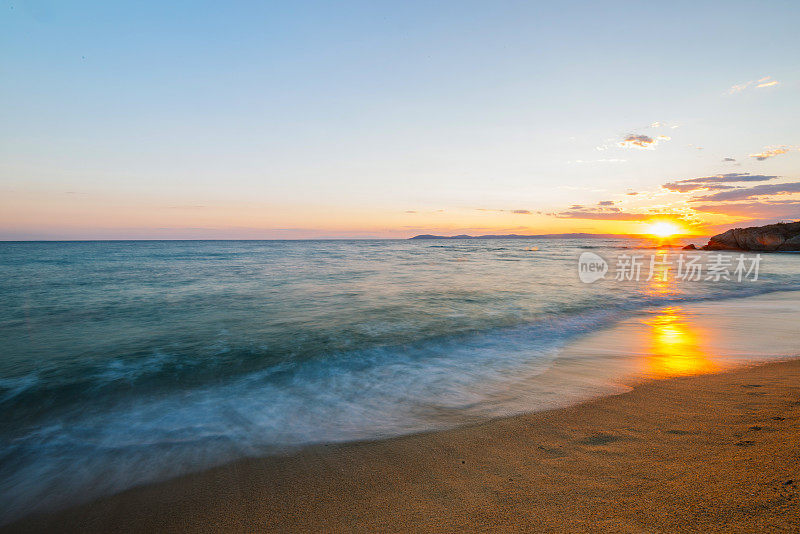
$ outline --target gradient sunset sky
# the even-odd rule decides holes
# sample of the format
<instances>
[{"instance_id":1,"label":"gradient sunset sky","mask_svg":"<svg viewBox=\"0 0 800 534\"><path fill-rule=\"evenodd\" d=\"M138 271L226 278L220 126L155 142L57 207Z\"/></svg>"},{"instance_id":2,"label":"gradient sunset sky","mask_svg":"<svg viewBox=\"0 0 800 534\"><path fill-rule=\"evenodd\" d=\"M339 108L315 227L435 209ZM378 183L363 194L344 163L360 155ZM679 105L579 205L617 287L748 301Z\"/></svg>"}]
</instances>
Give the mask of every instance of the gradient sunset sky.
<instances>
[{"instance_id":1,"label":"gradient sunset sky","mask_svg":"<svg viewBox=\"0 0 800 534\"><path fill-rule=\"evenodd\" d=\"M0 239L409 237L416 234L593 232L640 233L656 219L674 219L694 233L800 217L800 2L327 2L59 2L1 1L0 55L2 110L0 141Z\"/></svg>"}]
</instances>

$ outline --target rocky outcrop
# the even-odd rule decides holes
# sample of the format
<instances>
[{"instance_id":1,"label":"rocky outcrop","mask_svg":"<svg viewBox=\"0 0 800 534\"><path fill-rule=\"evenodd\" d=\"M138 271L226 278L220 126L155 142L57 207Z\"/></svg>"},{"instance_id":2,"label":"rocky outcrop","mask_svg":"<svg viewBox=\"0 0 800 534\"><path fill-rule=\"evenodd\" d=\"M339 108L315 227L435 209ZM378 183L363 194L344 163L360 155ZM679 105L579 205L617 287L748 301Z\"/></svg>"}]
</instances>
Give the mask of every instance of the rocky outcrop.
<instances>
[{"instance_id":1,"label":"rocky outcrop","mask_svg":"<svg viewBox=\"0 0 800 534\"><path fill-rule=\"evenodd\" d=\"M707 250L740 250L763 251L800 251L800 221L789 223L781 223L758 227L740 228L732 229L712 237L702 249Z\"/></svg>"}]
</instances>

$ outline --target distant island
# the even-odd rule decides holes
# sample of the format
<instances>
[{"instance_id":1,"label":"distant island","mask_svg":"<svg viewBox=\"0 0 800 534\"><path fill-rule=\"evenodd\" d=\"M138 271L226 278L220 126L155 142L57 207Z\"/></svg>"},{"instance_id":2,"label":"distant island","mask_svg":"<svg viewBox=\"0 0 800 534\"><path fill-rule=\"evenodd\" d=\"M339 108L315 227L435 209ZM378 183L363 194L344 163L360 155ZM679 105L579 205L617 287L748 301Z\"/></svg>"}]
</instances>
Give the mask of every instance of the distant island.
<instances>
[{"instance_id":1,"label":"distant island","mask_svg":"<svg viewBox=\"0 0 800 534\"><path fill-rule=\"evenodd\" d=\"M529 235L510 234L496 235L492 234L475 236L467 235L444 236L428 234L423 234L412 237L410 239L424 240L455 239L561 239L584 238L596 238L605 239L609 238L630 237L625 235L613 234L572 233L564 233L560 234L551 234Z\"/></svg>"}]
</instances>

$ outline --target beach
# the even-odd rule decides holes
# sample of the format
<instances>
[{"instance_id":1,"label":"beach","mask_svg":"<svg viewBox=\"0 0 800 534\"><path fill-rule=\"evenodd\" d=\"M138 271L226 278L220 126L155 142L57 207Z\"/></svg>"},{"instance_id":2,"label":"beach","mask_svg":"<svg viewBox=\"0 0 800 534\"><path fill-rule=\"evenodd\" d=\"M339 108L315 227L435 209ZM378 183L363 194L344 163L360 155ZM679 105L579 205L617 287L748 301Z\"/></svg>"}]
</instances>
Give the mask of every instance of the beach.
<instances>
[{"instance_id":1,"label":"beach","mask_svg":"<svg viewBox=\"0 0 800 534\"><path fill-rule=\"evenodd\" d=\"M167 482L138 488L53 515L36 517L7 527L6 532L55 531L181 532L248 531L527 531L644 532L659 531L734 532L775 531L796 532L800 527L800 446L800 361L794 360L741 368L722 373L649 381L623 394L601 398L572 407L512 417L446 431L406 436L387 440L312 447L289 455L245 460Z\"/></svg>"},{"instance_id":2,"label":"beach","mask_svg":"<svg viewBox=\"0 0 800 534\"><path fill-rule=\"evenodd\" d=\"M743 530L797 526L794 508L799 363L796 328L800 305L791 256L769 257L758 283L682 283L657 277L640 283L574 284L574 260L584 242L539 242L535 254L513 242L429 245L416 242L136 244L11 245L5 263L20 287L35 278L38 307L6 309L6 336L0 434L5 461L0 466L0 528L9 531L400 531L505 530L606 531ZM61 269L78 269L91 256L93 278L62 284ZM636 244L616 239L603 245L607 254ZM356 279L338 277L345 265L360 271ZM184 288L179 294L168 290L177 280Z\"/></svg>"}]
</instances>

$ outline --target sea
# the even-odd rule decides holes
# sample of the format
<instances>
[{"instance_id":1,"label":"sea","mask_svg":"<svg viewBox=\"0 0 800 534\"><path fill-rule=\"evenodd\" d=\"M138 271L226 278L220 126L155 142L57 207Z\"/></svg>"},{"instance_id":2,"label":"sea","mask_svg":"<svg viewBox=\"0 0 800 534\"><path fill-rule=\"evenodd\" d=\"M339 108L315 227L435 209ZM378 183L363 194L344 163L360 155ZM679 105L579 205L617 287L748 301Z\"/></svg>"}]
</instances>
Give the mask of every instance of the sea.
<instances>
[{"instance_id":1,"label":"sea","mask_svg":"<svg viewBox=\"0 0 800 534\"><path fill-rule=\"evenodd\" d=\"M0 523L243 458L278 453L304 445L371 439L446 428L460 424L569 404L598 394L603 371L561 371L546 389L526 388L520 377L544 376L559 360L562 348L577 339L659 306L716 301L800 289L800 257L794 254L746 254L686 251L660 243L623 239L555 239L2 242L0 250ZM680 255L707 265L700 277L681 280L677 273ZM606 263L608 271L596 280L582 281L579 267L582 258Z\"/></svg>"}]
</instances>

